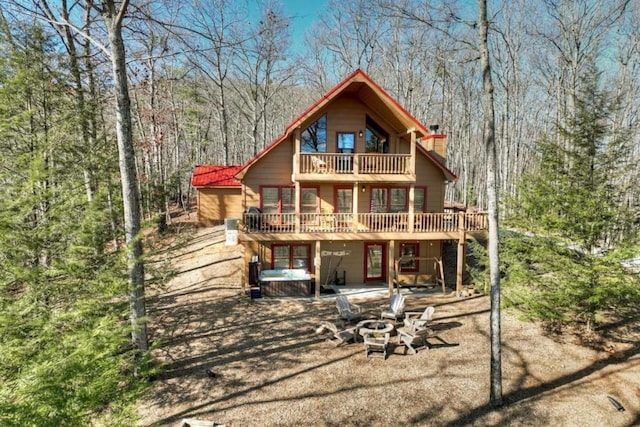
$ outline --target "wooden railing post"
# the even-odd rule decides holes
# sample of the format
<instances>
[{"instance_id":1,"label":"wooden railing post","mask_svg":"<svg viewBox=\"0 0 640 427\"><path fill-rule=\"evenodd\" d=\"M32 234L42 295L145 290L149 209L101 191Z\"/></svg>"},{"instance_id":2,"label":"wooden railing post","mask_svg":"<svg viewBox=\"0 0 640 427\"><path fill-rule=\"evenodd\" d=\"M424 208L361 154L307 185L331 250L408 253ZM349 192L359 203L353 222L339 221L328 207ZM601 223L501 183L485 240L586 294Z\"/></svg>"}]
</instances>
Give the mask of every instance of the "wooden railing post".
<instances>
[{"instance_id":1,"label":"wooden railing post","mask_svg":"<svg viewBox=\"0 0 640 427\"><path fill-rule=\"evenodd\" d=\"M457 263L456 286L456 296L460 296L462 291L465 260L466 232L464 221L464 212L458 212L458 226L459 236L457 252Z\"/></svg>"}]
</instances>

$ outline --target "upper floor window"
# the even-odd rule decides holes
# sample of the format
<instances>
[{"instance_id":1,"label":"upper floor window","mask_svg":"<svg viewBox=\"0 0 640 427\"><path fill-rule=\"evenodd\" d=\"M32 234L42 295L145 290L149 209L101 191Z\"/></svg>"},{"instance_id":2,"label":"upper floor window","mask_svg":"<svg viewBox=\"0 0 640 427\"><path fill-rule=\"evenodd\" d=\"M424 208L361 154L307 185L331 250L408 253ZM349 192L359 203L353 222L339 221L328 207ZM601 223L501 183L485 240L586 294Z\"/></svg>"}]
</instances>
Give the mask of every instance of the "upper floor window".
<instances>
[{"instance_id":1,"label":"upper floor window","mask_svg":"<svg viewBox=\"0 0 640 427\"><path fill-rule=\"evenodd\" d=\"M308 127L301 132L301 152L327 152L327 118L326 114L322 116Z\"/></svg>"},{"instance_id":2,"label":"upper floor window","mask_svg":"<svg viewBox=\"0 0 640 427\"><path fill-rule=\"evenodd\" d=\"M339 153L354 153L355 147L355 133L351 133L339 132L337 135L337 147Z\"/></svg>"},{"instance_id":3,"label":"upper floor window","mask_svg":"<svg viewBox=\"0 0 640 427\"><path fill-rule=\"evenodd\" d=\"M370 153L389 153L389 135L376 123L369 117L366 118L365 145L365 152Z\"/></svg>"}]
</instances>

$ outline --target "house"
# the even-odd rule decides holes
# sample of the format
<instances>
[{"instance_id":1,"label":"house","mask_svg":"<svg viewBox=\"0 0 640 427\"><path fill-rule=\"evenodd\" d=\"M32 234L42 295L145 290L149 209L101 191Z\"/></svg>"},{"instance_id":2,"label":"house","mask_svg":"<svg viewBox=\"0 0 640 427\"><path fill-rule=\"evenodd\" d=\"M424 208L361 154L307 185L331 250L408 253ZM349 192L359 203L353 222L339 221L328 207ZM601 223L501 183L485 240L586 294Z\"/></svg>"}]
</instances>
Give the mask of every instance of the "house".
<instances>
[{"instance_id":1,"label":"house","mask_svg":"<svg viewBox=\"0 0 640 427\"><path fill-rule=\"evenodd\" d=\"M241 183L233 176L243 167L239 166L205 165L197 165L194 169L191 184L196 190L196 197L198 217L198 222L209 225L218 225L223 223L225 218L241 218L243 211Z\"/></svg>"},{"instance_id":2,"label":"house","mask_svg":"<svg viewBox=\"0 0 640 427\"><path fill-rule=\"evenodd\" d=\"M315 277L316 285L340 283L386 285L392 294L394 283L403 275L409 275L416 281L437 281L439 270L437 260L441 259L443 239L458 241L457 291L461 291L464 260L464 243L468 237L486 230L486 215L479 213L444 213L445 186L458 178L446 167L446 136L435 132L437 127L428 130L361 70L357 69L291 122L279 137L237 171L235 177L241 184L242 219L240 223L239 240L245 247L246 260L259 259L263 270L306 269ZM320 294L320 286L315 286L316 299Z\"/></svg>"}]
</instances>

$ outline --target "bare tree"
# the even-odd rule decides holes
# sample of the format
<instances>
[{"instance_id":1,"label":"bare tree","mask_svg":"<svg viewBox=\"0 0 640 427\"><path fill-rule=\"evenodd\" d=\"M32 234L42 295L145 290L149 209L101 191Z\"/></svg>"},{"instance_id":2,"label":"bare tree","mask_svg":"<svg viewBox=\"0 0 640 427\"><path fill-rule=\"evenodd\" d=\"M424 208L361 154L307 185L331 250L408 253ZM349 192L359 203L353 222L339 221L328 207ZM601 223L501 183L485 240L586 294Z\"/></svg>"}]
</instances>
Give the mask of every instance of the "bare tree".
<instances>
[{"instance_id":1,"label":"bare tree","mask_svg":"<svg viewBox=\"0 0 640 427\"><path fill-rule=\"evenodd\" d=\"M491 347L490 384L490 403L496 407L502 404L502 375L500 329L500 276L498 243L498 196L497 171L497 160L495 138L494 90L488 45L488 32L489 26L487 18L487 0L479 0L479 44L483 89L484 123L484 141L487 154L487 192L489 227L489 256L491 289L490 294L491 307L490 324Z\"/></svg>"},{"instance_id":2,"label":"bare tree","mask_svg":"<svg viewBox=\"0 0 640 427\"><path fill-rule=\"evenodd\" d=\"M221 143L219 149L221 153L222 162L227 165L231 163L230 143L233 139L231 128L230 104L228 90L229 75L234 56L233 47L239 43L238 35L243 24L243 17L247 14L240 11L238 6L227 0L215 0L203 3L195 0L191 8L185 8L183 20L190 25L182 27L179 35L185 46L185 54L188 61L206 80L210 85L207 95L212 104Z\"/></svg>"},{"instance_id":3,"label":"bare tree","mask_svg":"<svg viewBox=\"0 0 640 427\"><path fill-rule=\"evenodd\" d=\"M249 26L249 34L244 38L246 42L236 46L237 60L234 64L234 71L237 78L230 81L236 93L238 104L236 110L244 116L250 128L249 135L250 139L249 150L253 156L277 135L269 127L269 108L272 104L272 100L284 86L294 81L294 68L288 60L288 48L290 43L288 34L289 20L278 7L271 8L267 7L256 26Z\"/></svg>"},{"instance_id":4,"label":"bare tree","mask_svg":"<svg viewBox=\"0 0 640 427\"><path fill-rule=\"evenodd\" d=\"M103 18L108 36L108 43L113 74L116 103L116 130L123 198L125 230L125 237L128 248L127 254L130 291L130 318L132 329L132 338L135 345L139 350L146 351L148 347L145 300L143 250L141 231L140 199L136 172L131 113L131 106L128 87L125 47L122 35L123 20L127 12L129 0L124 0L118 5L115 0L104 0L100 6L89 2L88 4L96 9Z\"/></svg>"}]
</instances>

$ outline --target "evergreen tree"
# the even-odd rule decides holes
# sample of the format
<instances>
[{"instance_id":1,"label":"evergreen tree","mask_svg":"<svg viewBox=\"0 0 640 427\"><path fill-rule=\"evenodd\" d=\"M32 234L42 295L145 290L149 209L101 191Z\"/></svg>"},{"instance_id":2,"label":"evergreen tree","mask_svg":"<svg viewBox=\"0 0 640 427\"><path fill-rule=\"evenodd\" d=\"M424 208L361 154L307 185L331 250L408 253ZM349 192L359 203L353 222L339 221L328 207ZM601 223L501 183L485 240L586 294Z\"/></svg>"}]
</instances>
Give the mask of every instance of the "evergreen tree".
<instances>
[{"instance_id":1,"label":"evergreen tree","mask_svg":"<svg viewBox=\"0 0 640 427\"><path fill-rule=\"evenodd\" d=\"M599 90L597 73L592 73L590 78L584 81L577 102L577 114L568 127L560 129L560 139L544 139L541 144L541 159L538 171L524 176L520 186L519 199L512 202L510 224L534 233L534 237L510 234L503 239L506 269L507 299L535 317L565 321L579 320L591 325L598 320L598 315L612 309L620 314L630 314L640 299L638 278L624 268L616 251L635 240L638 234L633 225L633 215L623 201L626 190L623 186L623 175L629 172L628 149L630 142L629 135L612 131L611 119L617 104L606 92Z\"/></svg>"},{"instance_id":2,"label":"evergreen tree","mask_svg":"<svg viewBox=\"0 0 640 427\"><path fill-rule=\"evenodd\" d=\"M65 76L59 67L62 62L49 35L37 26L0 35L0 49L7 53L0 58L0 170L0 373L0 426L37 426L87 425L109 407L109 425L131 425L127 397L140 386L133 382L134 359L127 336L127 301L121 297L127 293L126 263L116 251L106 251L110 224L104 191L98 191L90 205L85 195L81 152L77 150L74 102L69 95Z\"/></svg>"}]
</instances>

